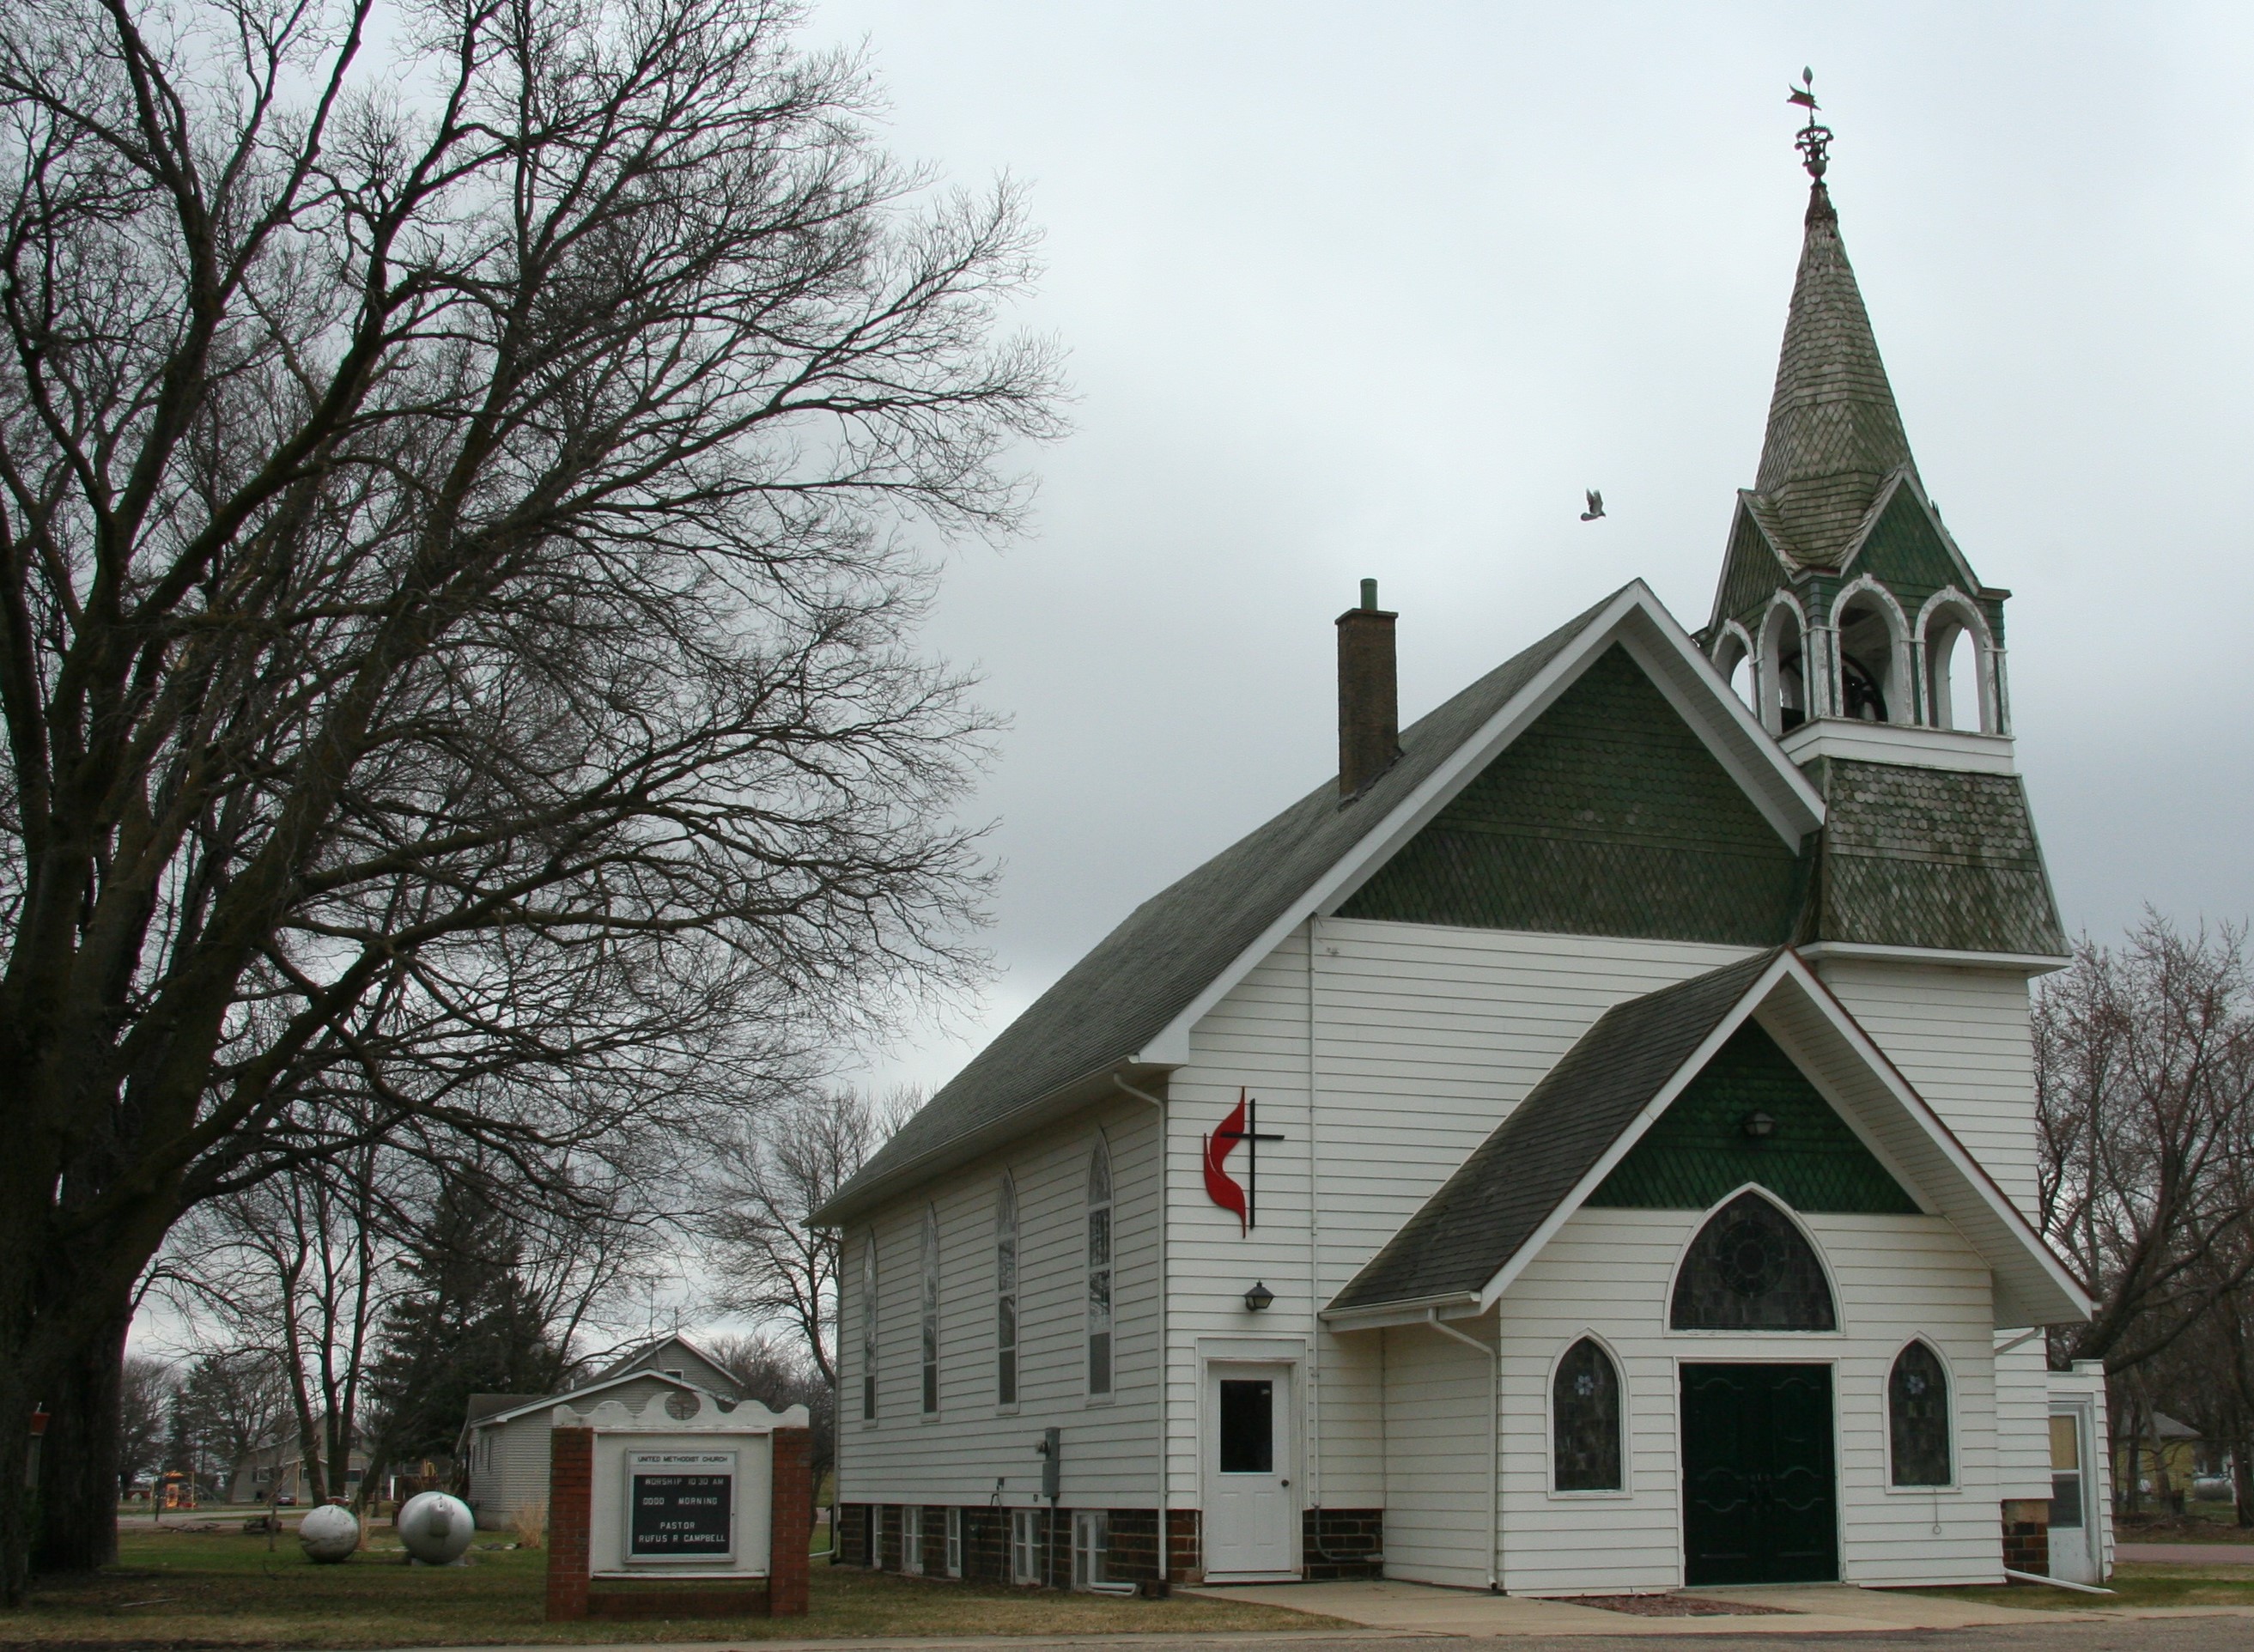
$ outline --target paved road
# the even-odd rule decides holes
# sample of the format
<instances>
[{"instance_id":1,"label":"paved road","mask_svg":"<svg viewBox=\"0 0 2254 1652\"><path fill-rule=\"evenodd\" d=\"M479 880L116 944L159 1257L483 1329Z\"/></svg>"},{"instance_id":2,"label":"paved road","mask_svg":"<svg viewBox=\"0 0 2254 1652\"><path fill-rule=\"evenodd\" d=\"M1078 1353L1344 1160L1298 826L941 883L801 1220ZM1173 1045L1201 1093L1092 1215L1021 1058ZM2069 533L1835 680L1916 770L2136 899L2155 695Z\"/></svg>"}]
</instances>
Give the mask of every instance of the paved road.
<instances>
[{"instance_id":1,"label":"paved road","mask_svg":"<svg viewBox=\"0 0 2254 1652\"><path fill-rule=\"evenodd\" d=\"M914 1648L915 1652L951 1652L955 1649L1130 1648L1135 1652L1715 1652L1745 1642L1715 1634L1609 1636L1514 1635L1499 1638L1376 1634L1362 1632L1302 1632L1186 1637L1127 1635L1042 1639L1029 1637L872 1641L762 1641L738 1644L734 1652L852 1652L860 1648ZM1767 1634L1756 1643L1763 1652L1783 1652L1787 1648L1835 1648L1837 1652L2254 1652L2254 1616L2186 1614L2095 1621L2072 1620L2005 1628L1841 1634ZM543 1648L539 1652L718 1652L725 1642L695 1646ZM492 1648L432 1648L430 1652L492 1652Z\"/></svg>"}]
</instances>

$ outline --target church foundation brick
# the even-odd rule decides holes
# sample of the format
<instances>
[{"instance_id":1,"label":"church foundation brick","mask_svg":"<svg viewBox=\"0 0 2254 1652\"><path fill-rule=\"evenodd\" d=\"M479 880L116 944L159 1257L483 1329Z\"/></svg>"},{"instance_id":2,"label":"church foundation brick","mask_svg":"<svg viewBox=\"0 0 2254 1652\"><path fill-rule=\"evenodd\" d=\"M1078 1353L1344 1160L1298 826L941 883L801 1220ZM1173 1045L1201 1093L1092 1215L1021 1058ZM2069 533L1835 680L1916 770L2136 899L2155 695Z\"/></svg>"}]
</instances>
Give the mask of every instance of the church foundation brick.
<instances>
[{"instance_id":1,"label":"church foundation brick","mask_svg":"<svg viewBox=\"0 0 2254 1652\"><path fill-rule=\"evenodd\" d=\"M2004 1565L2009 1570L2042 1576L2049 1575L2048 1532L2048 1502L2042 1500L2005 1500L2002 1503L2002 1520Z\"/></svg>"},{"instance_id":2,"label":"church foundation brick","mask_svg":"<svg viewBox=\"0 0 2254 1652\"><path fill-rule=\"evenodd\" d=\"M1310 1581L1358 1580L1377 1579L1383 1576L1383 1510L1380 1508L1310 1508L1303 1511L1302 1528L1304 1576Z\"/></svg>"}]
</instances>

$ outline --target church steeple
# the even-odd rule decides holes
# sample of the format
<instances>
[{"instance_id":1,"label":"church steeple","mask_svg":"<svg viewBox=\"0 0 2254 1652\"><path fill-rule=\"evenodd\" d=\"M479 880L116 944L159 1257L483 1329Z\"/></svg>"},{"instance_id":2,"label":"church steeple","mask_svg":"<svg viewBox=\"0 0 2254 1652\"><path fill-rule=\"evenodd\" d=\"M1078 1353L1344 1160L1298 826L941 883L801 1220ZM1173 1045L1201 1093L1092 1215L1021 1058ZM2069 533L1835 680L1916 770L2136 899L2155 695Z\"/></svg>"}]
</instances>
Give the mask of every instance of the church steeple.
<instances>
[{"instance_id":1,"label":"church steeple","mask_svg":"<svg viewBox=\"0 0 2254 1652\"><path fill-rule=\"evenodd\" d=\"M1887 479L1914 464L1906 435L1825 184L1819 177L1811 186L1802 248L1784 334L1755 490L1785 536L1787 553L1802 564L1833 566Z\"/></svg>"},{"instance_id":2,"label":"church steeple","mask_svg":"<svg viewBox=\"0 0 2254 1652\"><path fill-rule=\"evenodd\" d=\"M1747 667L1746 690L1765 724L1805 761L1827 725L1861 724L2001 737L2010 732L2002 651L2004 592L1982 584L1924 492L1825 182L1830 131L1816 122L1811 75L1789 97L1810 116L1796 141L1811 179L1802 248L1754 487L1741 493L1705 643L1726 676ZM2000 745L1989 760L2008 763L2008 746Z\"/></svg>"}]
</instances>

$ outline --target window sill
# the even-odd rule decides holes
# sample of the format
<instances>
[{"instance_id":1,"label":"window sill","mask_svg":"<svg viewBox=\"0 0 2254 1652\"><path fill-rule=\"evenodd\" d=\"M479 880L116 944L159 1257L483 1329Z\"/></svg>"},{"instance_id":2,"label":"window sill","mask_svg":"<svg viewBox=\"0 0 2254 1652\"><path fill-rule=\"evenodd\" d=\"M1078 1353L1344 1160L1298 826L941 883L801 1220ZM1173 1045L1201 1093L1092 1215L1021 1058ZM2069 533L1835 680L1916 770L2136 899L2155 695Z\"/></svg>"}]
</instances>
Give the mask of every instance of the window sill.
<instances>
[{"instance_id":1,"label":"window sill","mask_svg":"<svg viewBox=\"0 0 2254 1652\"><path fill-rule=\"evenodd\" d=\"M1020 1414L1021 1404L1015 1402L1009 1403L998 1403L994 1408L994 1415L1000 1417L1012 1417Z\"/></svg>"},{"instance_id":2,"label":"window sill","mask_svg":"<svg viewBox=\"0 0 2254 1652\"><path fill-rule=\"evenodd\" d=\"M1111 1406L1116 1404L1116 1395L1109 1392L1104 1394L1090 1394L1084 1397L1084 1405L1090 1408Z\"/></svg>"},{"instance_id":3,"label":"window sill","mask_svg":"<svg viewBox=\"0 0 2254 1652\"><path fill-rule=\"evenodd\" d=\"M1960 1494L1964 1489L1960 1483L1951 1482L1936 1485L1897 1485L1889 1483L1882 1488L1886 1494L1914 1497L1930 1497L1942 1494Z\"/></svg>"},{"instance_id":4,"label":"window sill","mask_svg":"<svg viewBox=\"0 0 2254 1652\"><path fill-rule=\"evenodd\" d=\"M1546 1499L1550 1502L1615 1502L1633 1500L1634 1494L1631 1488L1624 1488L1565 1491L1551 1489L1545 1493Z\"/></svg>"}]
</instances>

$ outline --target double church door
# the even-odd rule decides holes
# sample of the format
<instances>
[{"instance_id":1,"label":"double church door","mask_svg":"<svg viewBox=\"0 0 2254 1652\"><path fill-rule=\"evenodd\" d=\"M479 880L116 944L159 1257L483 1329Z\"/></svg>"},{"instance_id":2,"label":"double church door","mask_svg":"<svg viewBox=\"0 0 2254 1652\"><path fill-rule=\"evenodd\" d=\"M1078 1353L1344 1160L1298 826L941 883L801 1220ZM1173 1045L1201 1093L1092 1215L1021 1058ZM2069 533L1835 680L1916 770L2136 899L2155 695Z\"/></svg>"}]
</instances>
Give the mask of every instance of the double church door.
<instances>
[{"instance_id":1,"label":"double church door","mask_svg":"<svg viewBox=\"0 0 2254 1652\"><path fill-rule=\"evenodd\" d=\"M1681 1368L1686 1581L1690 1586L1835 1581L1838 1574L1830 1368L1824 1364L1686 1364Z\"/></svg>"}]
</instances>

